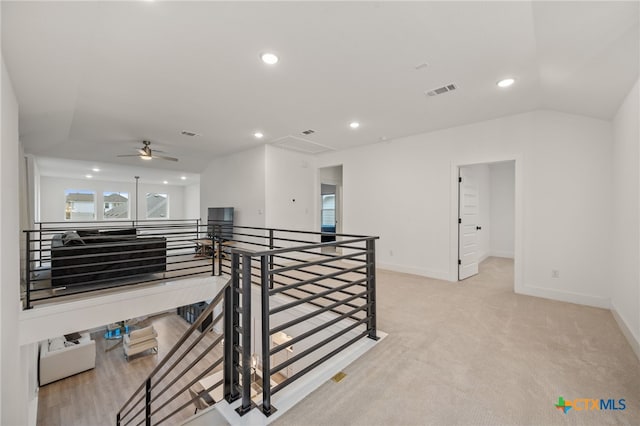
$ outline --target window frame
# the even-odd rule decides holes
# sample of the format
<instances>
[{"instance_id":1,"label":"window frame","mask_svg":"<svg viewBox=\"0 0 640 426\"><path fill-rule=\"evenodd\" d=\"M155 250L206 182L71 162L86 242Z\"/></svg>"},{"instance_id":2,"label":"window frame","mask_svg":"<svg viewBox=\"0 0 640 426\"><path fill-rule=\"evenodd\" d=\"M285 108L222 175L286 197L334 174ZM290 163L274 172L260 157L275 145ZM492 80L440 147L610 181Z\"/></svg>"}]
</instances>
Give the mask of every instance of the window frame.
<instances>
[{"instance_id":1,"label":"window frame","mask_svg":"<svg viewBox=\"0 0 640 426\"><path fill-rule=\"evenodd\" d=\"M166 192L145 192L145 218L151 220L166 220L170 219L170 195ZM166 217L149 217L149 209L148 200L150 195L158 195L165 196L166 202Z\"/></svg>"},{"instance_id":2,"label":"window frame","mask_svg":"<svg viewBox=\"0 0 640 426\"><path fill-rule=\"evenodd\" d=\"M93 190L77 189L65 189L64 192L65 202L64 219L65 221L74 222L76 221L81 222L89 222L97 220L97 191ZM93 213L91 218L75 218L71 216L73 213L72 209L70 209L68 198L70 194L91 194L93 197L92 203L93 205Z\"/></svg>"},{"instance_id":3,"label":"window frame","mask_svg":"<svg viewBox=\"0 0 640 426\"><path fill-rule=\"evenodd\" d=\"M131 202L130 193L127 191L102 191L102 221L118 221L122 220L125 221L131 219ZM126 195L127 202L126 217L106 218L106 206L105 208L106 201L106 197L113 194L117 194L123 196L122 194Z\"/></svg>"}]
</instances>

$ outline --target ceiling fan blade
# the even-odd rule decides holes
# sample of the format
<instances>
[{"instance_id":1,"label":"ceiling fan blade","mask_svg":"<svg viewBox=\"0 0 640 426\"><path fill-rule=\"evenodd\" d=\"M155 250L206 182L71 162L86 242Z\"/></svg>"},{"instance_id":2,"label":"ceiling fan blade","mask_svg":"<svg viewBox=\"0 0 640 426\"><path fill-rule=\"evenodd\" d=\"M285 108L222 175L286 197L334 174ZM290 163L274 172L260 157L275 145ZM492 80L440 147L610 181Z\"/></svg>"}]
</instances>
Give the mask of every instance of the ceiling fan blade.
<instances>
[{"instance_id":1,"label":"ceiling fan blade","mask_svg":"<svg viewBox=\"0 0 640 426\"><path fill-rule=\"evenodd\" d=\"M160 159L177 162L178 160L178 159L173 157L163 156L153 155L152 158L156 159Z\"/></svg>"},{"instance_id":2,"label":"ceiling fan blade","mask_svg":"<svg viewBox=\"0 0 640 426\"><path fill-rule=\"evenodd\" d=\"M135 154L133 155L117 155L117 157L140 157L140 154Z\"/></svg>"}]
</instances>

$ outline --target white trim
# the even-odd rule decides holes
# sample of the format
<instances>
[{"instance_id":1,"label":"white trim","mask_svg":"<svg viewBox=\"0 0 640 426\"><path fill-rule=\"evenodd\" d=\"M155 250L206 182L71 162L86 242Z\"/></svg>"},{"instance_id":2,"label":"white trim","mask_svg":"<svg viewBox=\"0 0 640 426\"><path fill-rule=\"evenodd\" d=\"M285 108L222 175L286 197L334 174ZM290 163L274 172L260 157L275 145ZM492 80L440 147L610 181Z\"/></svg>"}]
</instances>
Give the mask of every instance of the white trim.
<instances>
[{"instance_id":1,"label":"white trim","mask_svg":"<svg viewBox=\"0 0 640 426\"><path fill-rule=\"evenodd\" d=\"M219 276L197 277L186 279L162 282L139 288L93 296L61 303L37 306L32 309L21 311L19 315L19 346L40 341L53 336L58 336L80 330L92 329L124 319L144 316L209 299L215 296L230 278L225 275Z\"/></svg>"},{"instance_id":2,"label":"white trim","mask_svg":"<svg viewBox=\"0 0 640 426\"><path fill-rule=\"evenodd\" d=\"M230 404L224 400L207 409L200 412L195 416L183 423L184 426L201 426L215 424L221 420L221 415L230 424L238 426L259 426L271 424L314 391L321 386L326 384L335 374L343 370L379 343L386 337L387 333L377 330L379 340L375 341L366 337L362 338L327 361L321 364L276 394L272 396L271 403L278 410L267 418L259 409L253 409L241 418L235 410L241 404L241 400L236 400ZM261 404L259 396L255 403Z\"/></svg>"},{"instance_id":3,"label":"white trim","mask_svg":"<svg viewBox=\"0 0 640 426\"><path fill-rule=\"evenodd\" d=\"M512 251L494 250L490 250L489 256L494 257L508 258L513 259L514 257L514 252Z\"/></svg>"},{"instance_id":4,"label":"white trim","mask_svg":"<svg viewBox=\"0 0 640 426\"><path fill-rule=\"evenodd\" d=\"M524 294L524 270L523 266L524 252L523 238L524 234L524 210L523 206L524 180L524 163L522 154L514 154L512 155L470 159L452 160L451 164L450 209L450 254L449 281L458 282L458 276L458 170L460 166L479 164L486 164L509 161L515 161L515 189L514 224L514 292Z\"/></svg>"},{"instance_id":5,"label":"white trim","mask_svg":"<svg viewBox=\"0 0 640 426\"><path fill-rule=\"evenodd\" d=\"M435 271L427 269L417 267L378 262L376 265L377 269L389 270L390 271L410 274L417 275L440 280L446 281L450 281L449 277L449 273L446 271Z\"/></svg>"},{"instance_id":6,"label":"white trim","mask_svg":"<svg viewBox=\"0 0 640 426\"><path fill-rule=\"evenodd\" d=\"M626 322L618 312L612 301L611 303L610 310L622 333L625 337L639 360L640 360L640 339L637 335L636 337L633 332Z\"/></svg>"},{"instance_id":7,"label":"white trim","mask_svg":"<svg viewBox=\"0 0 640 426\"><path fill-rule=\"evenodd\" d=\"M28 402L28 426L37 426L37 416L39 399L38 394L38 388L36 388L35 396Z\"/></svg>"},{"instance_id":8,"label":"white trim","mask_svg":"<svg viewBox=\"0 0 640 426\"><path fill-rule=\"evenodd\" d=\"M608 298L566 291L562 291L555 289L526 284L517 292L519 294L544 298L559 301L601 308L609 309L610 305L610 299Z\"/></svg>"}]
</instances>

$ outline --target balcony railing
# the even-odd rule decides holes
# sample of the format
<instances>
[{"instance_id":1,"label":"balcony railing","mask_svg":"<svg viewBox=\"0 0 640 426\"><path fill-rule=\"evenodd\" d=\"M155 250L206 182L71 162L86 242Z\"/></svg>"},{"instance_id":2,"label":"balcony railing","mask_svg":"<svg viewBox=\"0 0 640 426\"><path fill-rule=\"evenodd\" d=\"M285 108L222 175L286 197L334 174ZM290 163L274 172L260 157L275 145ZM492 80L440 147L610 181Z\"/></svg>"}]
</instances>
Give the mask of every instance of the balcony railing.
<instances>
[{"instance_id":1,"label":"balcony railing","mask_svg":"<svg viewBox=\"0 0 640 426\"><path fill-rule=\"evenodd\" d=\"M240 400L236 411L242 416L258 405L266 417L277 411L272 402L273 396L360 340L367 338L377 340L376 313L375 237L345 235L226 225L210 225L208 231L211 242L210 255L216 259L216 274L226 274L232 278L224 294L224 355L222 372L213 387L223 386L224 399L230 403ZM143 389L154 389L154 378L149 378L128 401L118 415L117 425L125 425L124 417L133 411L129 407L133 400L146 401L136 412L146 414L137 424L160 424L167 418L155 414L160 408L153 406L154 396ZM206 372L167 393L185 401L176 410L183 410L195 399L183 396L189 387L219 366L219 361L207 366ZM203 315L217 312L212 305L218 303L216 299ZM202 316L188 332L193 333L196 325L202 323ZM190 344L183 357L197 347ZM177 376L190 374L188 369L182 369ZM336 241L321 242L323 236Z\"/></svg>"},{"instance_id":2,"label":"balcony railing","mask_svg":"<svg viewBox=\"0 0 640 426\"><path fill-rule=\"evenodd\" d=\"M194 385L209 374L227 367L227 357L220 348L223 344L223 335L210 335L214 327L224 319L225 327L230 327L232 323L231 290L228 282L214 298L209 305L125 403L116 415L116 425L121 426L132 425L136 426L143 425L175 424L180 420L184 420L191 415L189 410L202 397L202 393L209 393L221 388L224 396L231 401L237 392L230 383L224 380L225 375L220 375L221 379L209 385L198 393L193 392ZM202 332L198 331L205 319L214 315L216 311L221 311Z\"/></svg>"},{"instance_id":3,"label":"balcony railing","mask_svg":"<svg viewBox=\"0 0 640 426\"><path fill-rule=\"evenodd\" d=\"M200 275L213 275L213 266L211 260L201 254L202 247L198 242L200 236L206 235L206 227L200 224L200 220L145 220L140 221L82 222L58 222L38 223L36 229L24 230L25 240L23 305L26 310L37 304L75 295L137 284L179 279Z\"/></svg>"}]
</instances>

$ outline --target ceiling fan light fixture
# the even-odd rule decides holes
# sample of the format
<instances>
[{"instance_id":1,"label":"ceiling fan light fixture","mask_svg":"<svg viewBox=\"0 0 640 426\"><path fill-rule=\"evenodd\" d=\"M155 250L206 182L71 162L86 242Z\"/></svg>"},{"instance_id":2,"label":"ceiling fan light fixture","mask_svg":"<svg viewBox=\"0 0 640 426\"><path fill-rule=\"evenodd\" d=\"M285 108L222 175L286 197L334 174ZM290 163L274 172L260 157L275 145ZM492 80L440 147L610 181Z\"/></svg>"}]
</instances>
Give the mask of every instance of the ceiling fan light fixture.
<instances>
[{"instance_id":1,"label":"ceiling fan light fixture","mask_svg":"<svg viewBox=\"0 0 640 426\"><path fill-rule=\"evenodd\" d=\"M139 157L144 160L151 160L152 158L151 156L145 155L140 155Z\"/></svg>"}]
</instances>

